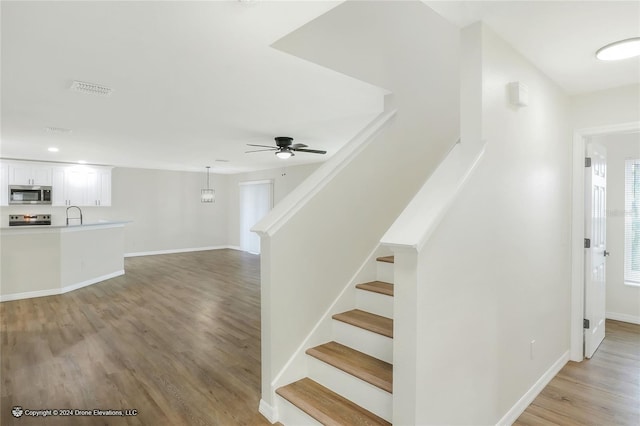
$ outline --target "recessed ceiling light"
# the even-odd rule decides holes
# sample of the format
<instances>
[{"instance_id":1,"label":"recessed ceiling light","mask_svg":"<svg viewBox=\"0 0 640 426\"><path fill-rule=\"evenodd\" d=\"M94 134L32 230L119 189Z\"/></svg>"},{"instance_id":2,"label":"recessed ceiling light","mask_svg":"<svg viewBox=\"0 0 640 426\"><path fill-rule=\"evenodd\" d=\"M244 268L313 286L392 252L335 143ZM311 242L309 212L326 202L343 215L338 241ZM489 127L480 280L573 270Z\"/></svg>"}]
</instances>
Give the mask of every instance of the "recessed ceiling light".
<instances>
[{"instance_id":1,"label":"recessed ceiling light","mask_svg":"<svg viewBox=\"0 0 640 426\"><path fill-rule=\"evenodd\" d=\"M50 152L59 152L59 148L55 147L49 147L48 150Z\"/></svg>"},{"instance_id":2,"label":"recessed ceiling light","mask_svg":"<svg viewBox=\"0 0 640 426\"><path fill-rule=\"evenodd\" d=\"M600 60L607 61L621 60L637 56L640 56L640 37L637 37L615 42L607 45L599 49L596 53L596 58Z\"/></svg>"},{"instance_id":3,"label":"recessed ceiling light","mask_svg":"<svg viewBox=\"0 0 640 426\"><path fill-rule=\"evenodd\" d=\"M79 159L78 164L85 164L88 163L84 160L80 160Z\"/></svg>"}]
</instances>

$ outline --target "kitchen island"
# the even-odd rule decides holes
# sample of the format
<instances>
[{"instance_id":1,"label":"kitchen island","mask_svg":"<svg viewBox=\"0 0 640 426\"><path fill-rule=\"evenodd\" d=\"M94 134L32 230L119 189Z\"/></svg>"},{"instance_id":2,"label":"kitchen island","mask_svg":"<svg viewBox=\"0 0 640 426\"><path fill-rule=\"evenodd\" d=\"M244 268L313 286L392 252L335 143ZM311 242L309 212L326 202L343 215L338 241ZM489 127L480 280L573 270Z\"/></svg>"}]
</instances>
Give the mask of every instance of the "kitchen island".
<instances>
[{"instance_id":1,"label":"kitchen island","mask_svg":"<svg viewBox=\"0 0 640 426\"><path fill-rule=\"evenodd\" d=\"M68 226L45 225L41 226L20 226L0 228L0 301L5 301L61 294L124 274L124 227L127 222L107 221Z\"/></svg>"}]
</instances>

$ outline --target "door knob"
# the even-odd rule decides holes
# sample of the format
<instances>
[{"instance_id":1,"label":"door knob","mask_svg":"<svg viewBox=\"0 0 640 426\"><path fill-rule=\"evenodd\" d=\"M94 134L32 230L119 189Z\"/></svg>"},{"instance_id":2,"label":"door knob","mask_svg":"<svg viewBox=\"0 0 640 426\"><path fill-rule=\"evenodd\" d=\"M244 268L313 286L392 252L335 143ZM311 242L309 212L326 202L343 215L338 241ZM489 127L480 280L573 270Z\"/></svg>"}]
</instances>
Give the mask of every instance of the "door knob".
<instances>
[{"instance_id":1,"label":"door knob","mask_svg":"<svg viewBox=\"0 0 640 426\"><path fill-rule=\"evenodd\" d=\"M606 257L610 255L610 252L605 250L604 252L604 256Z\"/></svg>"}]
</instances>

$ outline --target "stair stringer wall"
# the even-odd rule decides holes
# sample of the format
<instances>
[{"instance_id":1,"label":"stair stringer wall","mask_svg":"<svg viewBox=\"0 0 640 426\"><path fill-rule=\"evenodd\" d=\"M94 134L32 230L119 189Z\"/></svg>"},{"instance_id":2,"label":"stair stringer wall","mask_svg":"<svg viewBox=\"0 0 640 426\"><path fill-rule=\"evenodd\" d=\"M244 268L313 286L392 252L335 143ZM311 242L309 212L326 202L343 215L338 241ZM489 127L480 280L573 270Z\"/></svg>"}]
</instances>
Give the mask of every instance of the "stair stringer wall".
<instances>
[{"instance_id":1,"label":"stair stringer wall","mask_svg":"<svg viewBox=\"0 0 640 426\"><path fill-rule=\"evenodd\" d=\"M309 376L308 357L305 352L308 349L333 340L333 315L356 308L356 284L372 281L377 279L376 258L388 254L389 251L377 245L372 251L330 306L286 363L283 369L279 372L271 383L271 391L275 392L277 388ZM279 419L280 405L282 400L277 398L274 405L276 415Z\"/></svg>"},{"instance_id":2,"label":"stair stringer wall","mask_svg":"<svg viewBox=\"0 0 640 426\"><path fill-rule=\"evenodd\" d=\"M425 181L434 171L460 135L459 118L459 29L419 1L395 2L348 2L343 3L275 43L275 48L317 64L385 88L391 92L386 107L398 111L392 121L367 141L366 147L343 163L332 161L341 155L340 150L275 207L253 230L261 235L262 341L262 407L274 405L273 382L357 270L359 266ZM337 167L339 171L329 173L328 167ZM306 184L316 182L317 188Z\"/></svg>"}]
</instances>

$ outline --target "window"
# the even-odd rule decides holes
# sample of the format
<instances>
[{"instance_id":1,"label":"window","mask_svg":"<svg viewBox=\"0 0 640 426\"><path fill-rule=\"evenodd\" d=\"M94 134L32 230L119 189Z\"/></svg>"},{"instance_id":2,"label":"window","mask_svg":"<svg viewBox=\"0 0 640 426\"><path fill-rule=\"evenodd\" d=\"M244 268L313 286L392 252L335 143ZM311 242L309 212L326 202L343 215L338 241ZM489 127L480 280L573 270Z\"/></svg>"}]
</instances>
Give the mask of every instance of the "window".
<instances>
[{"instance_id":1,"label":"window","mask_svg":"<svg viewBox=\"0 0 640 426\"><path fill-rule=\"evenodd\" d=\"M626 284L640 286L640 159L634 160L627 160L625 164L625 264L624 279Z\"/></svg>"}]
</instances>

